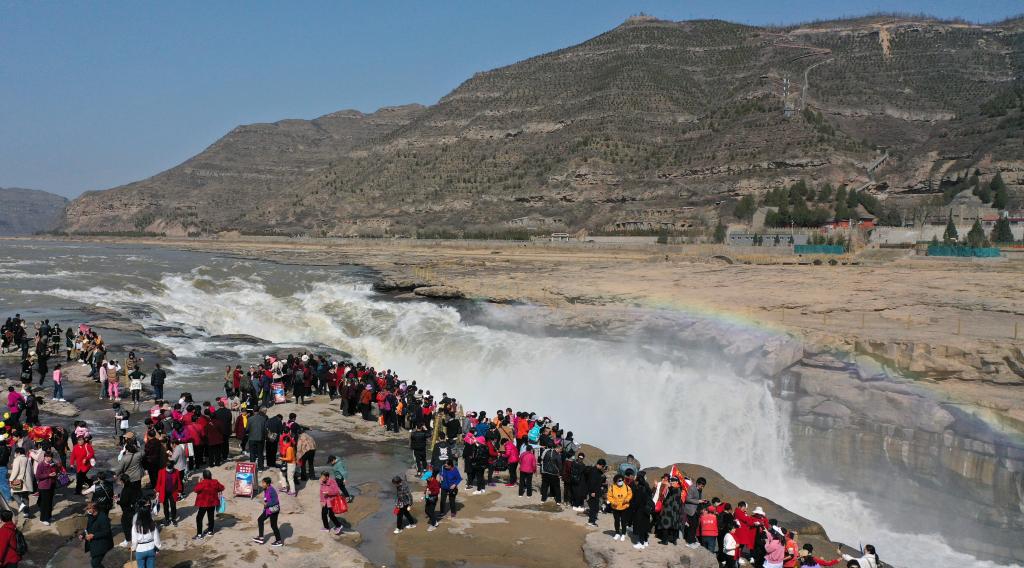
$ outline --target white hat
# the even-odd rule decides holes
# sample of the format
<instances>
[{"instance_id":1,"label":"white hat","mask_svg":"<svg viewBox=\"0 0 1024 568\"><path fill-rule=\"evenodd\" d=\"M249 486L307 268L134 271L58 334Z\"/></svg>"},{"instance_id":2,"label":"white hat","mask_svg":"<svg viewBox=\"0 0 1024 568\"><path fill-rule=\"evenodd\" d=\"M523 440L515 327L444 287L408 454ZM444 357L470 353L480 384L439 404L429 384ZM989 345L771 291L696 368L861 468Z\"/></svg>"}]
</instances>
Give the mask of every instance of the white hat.
<instances>
[{"instance_id":1,"label":"white hat","mask_svg":"<svg viewBox=\"0 0 1024 568\"><path fill-rule=\"evenodd\" d=\"M764 510L759 506L754 509L754 510L752 514L754 515L758 515L765 516Z\"/></svg>"}]
</instances>

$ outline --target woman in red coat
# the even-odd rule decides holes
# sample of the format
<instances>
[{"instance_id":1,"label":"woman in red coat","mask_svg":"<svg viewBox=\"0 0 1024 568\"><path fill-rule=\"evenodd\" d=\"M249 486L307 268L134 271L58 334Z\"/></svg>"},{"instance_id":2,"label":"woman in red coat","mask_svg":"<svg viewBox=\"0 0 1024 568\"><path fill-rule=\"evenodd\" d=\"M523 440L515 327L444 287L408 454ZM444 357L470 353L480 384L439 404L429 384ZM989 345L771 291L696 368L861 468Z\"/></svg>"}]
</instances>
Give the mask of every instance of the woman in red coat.
<instances>
[{"instance_id":1,"label":"woman in red coat","mask_svg":"<svg viewBox=\"0 0 1024 568\"><path fill-rule=\"evenodd\" d=\"M164 511L164 525L172 524L176 527L178 521L176 507L176 503L179 495L181 485L180 472L174 469L174 461L168 461L165 468L160 470L157 480L156 492L160 503Z\"/></svg>"},{"instance_id":2,"label":"woman in red coat","mask_svg":"<svg viewBox=\"0 0 1024 568\"><path fill-rule=\"evenodd\" d=\"M215 527L214 522L214 513L220 502L220 494L226 488L218 481L213 479L209 470L203 470L202 478L196 485L194 489L195 495L195 506L198 511L196 519L197 531L194 541L214 534ZM208 527L206 532L203 531L203 518L205 514L208 518Z\"/></svg>"},{"instance_id":3,"label":"woman in red coat","mask_svg":"<svg viewBox=\"0 0 1024 568\"><path fill-rule=\"evenodd\" d=\"M739 522L740 526L735 533L735 539L740 546L743 547L743 555L746 556L753 550L755 542L756 528L754 524L758 520L747 513L747 505L745 501L740 501L734 513L735 520Z\"/></svg>"}]
</instances>

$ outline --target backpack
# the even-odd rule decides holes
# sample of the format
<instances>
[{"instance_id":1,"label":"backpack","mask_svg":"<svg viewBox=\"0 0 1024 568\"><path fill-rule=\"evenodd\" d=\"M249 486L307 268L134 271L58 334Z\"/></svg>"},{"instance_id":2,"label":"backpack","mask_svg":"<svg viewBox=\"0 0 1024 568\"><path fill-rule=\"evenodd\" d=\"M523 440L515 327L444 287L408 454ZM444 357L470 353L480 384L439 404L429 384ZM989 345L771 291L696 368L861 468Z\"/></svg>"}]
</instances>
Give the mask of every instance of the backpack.
<instances>
[{"instance_id":1,"label":"backpack","mask_svg":"<svg viewBox=\"0 0 1024 568\"><path fill-rule=\"evenodd\" d=\"M15 528L14 546L15 552L20 558L24 558L28 553L29 549L27 541L23 533L19 530Z\"/></svg>"},{"instance_id":2,"label":"backpack","mask_svg":"<svg viewBox=\"0 0 1024 568\"><path fill-rule=\"evenodd\" d=\"M528 440L532 443L536 443L539 438L541 428L539 422L531 428L528 433Z\"/></svg>"},{"instance_id":3,"label":"backpack","mask_svg":"<svg viewBox=\"0 0 1024 568\"><path fill-rule=\"evenodd\" d=\"M572 482L577 483L581 482L583 479L585 466L577 462L573 463L570 472L570 477Z\"/></svg>"}]
</instances>

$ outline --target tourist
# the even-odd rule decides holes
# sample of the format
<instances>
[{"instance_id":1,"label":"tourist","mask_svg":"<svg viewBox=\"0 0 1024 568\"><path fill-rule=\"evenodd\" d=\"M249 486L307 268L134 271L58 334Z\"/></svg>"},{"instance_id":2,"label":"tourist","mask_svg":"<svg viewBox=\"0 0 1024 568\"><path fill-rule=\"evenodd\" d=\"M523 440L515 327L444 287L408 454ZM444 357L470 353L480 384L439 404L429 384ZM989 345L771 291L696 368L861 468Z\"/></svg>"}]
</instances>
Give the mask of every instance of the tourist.
<instances>
[{"instance_id":1,"label":"tourist","mask_svg":"<svg viewBox=\"0 0 1024 568\"><path fill-rule=\"evenodd\" d=\"M783 568L783 564L785 559L785 543L782 536L776 532L773 528L763 527L762 530L764 537L764 558L762 565L766 568Z\"/></svg>"},{"instance_id":2,"label":"tourist","mask_svg":"<svg viewBox=\"0 0 1024 568\"><path fill-rule=\"evenodd\" d=\"M657 533L659 537L659 543L663 545L671 544L676 545L679 534L684 528L685 519L684 517L681 485L682 481L677 477L670 477L667 484L661 485L663 493L660 498L661 508L657 523Z\"/></svg>"},{"instance_id":3,"label":"tourist","mask_svg":"<svg viewBox=\"0 0 1024 568\"><path fill-rule=\"evenodd\" d=\"M172 524L177 528L178 520L176 504L181 491L182 479L180 472L174 468L173 462L168 462L165 468L161 470L158 476L156 490L158 502L163 509L164 517L163 524L166 526Z\"/></svg>"},{"instance_id":4,"label":"tourist","mask_svg":"<svg viewBox=\"0 0 1024 568\"><path fill-rule=\"evenodd\" d=\"M396 490L396 504L395 508L396 514L396 528L393 534L399 534L406 528L416 528L416 520L411 514L409 510L413 502L413 498L407 484L400 476L396 476L391 480Z\"/></svg>"},{"instance_id":5,"label":"tourist","mask_svg":"<svg viewBox=\"0 0 1024 568\"><path fill-rule=\"evenodd\" d=\"M800 558L801 566L820 567L826 568L837 564L843 559L839 558L831 560L826 560L813 554L815 548L810 544L805 544L798 554Z\"/></svg>"},{"instance_id":6,"label":"tourist","mask_svg":"<svg viewBox=\"0 0 1024 568\"><path fill-rule=\"evenodd\" d=\"M11 490L9 479L9 470L8 465L11 461L13 451L9 445L0 439L0 494L9 508L13 502L13 496Z\"/></svg>"},{"instance_id":7,"label":"tourist","mask_svg":"<svg viewBox=\"0 0 1024 568\"><path fill-rule=\"evenodd\" d=\"M278 516L280 512L280 503L277 493L273 487L271 478L265 476L261 481L261 486L263 489L263 510L257 520L259 533L252 540L258 544L263 544L267 541L264 537L264 528L265 522L269 520L275 539L270 545L276 547L280 547L284 545L278 525Z\"/></svg>"},{"instance_id":8,"label":"tourist","mask_svg":"<svg viewBox=\"0 0 1024 568\"><path fill-rule=\"evenodd\" d=\"M54 369L52 376L53 382L53 389L52 400L57 401L64 401L63 381L62 364L57 364Z\"/></svg>"},{"instance_id":9,"label":"tourist","mask_svg":"<svg viewBox=\"0 0 1024 568\"><path fill-rule=\"evenodd\" d=\"M303 429L298 436L296 447L296 452L299 462L299 476L302 481L312 480L315 476L315 458L317 447L316 441L307 430Z\"/></svg>"},{"instance_id":10,"label":"tourist","mask_svg":"<svg viewBox=\"0 0 1024 568\"><path fill-rule=\"evenodd\" d=\"M281 436L279 444L280 447L279 452L281 460L285 467L283 474L282 490L285 490L286 494L292 496L297 495L297 491L295 479L296 471L296 451L291 435L286 433Z\"/></svg>"},{"instance_id":11,"label":"tourist","mask_svg":"<svg viewBox=\"0 0 1024 568\"><path fill-rule=\"evenodd\" d=\"M164 398L163 390L166 377L166 372L161 368L159 364L155 364L154 369L150 377L151 385L153 389L153 395L155 400L163 400Z\"/></svg>"},{"instance_id":12,"label":"tourist","mask_svg":"<svg viewBox=\"0 0 1024 568\"><path fill-rule=\"evenodd\" d=\"M129 387L131 400L133 404L133 408L137 411L141 403L141 397L143 381L146 375L137 366L129 375Z\"/></svg>"},{"instance_id":13,"label":"tourist","mask_svg":"<svg viewBox=\"0 0 1024 568\"><path fill-rule=\"evenodd\" d=\"M127 475L122 474L119 479L122 485L121 493L118 496L118 503L121 509L121 521L122 533L124 540L121 544L122 548L130 545L129 539L132 533L132 524L136 511L137 505L142 496L141 488L136 484L131 483Z\"/></svg>"},{"instance_id":14,"label":"tourist","mask_svg":"<svg viewBox=\"0 0 1024 568\"><path fill-rule=\"evenodd\" d=\"M520 454L519 459L519 496L523 498L524 494L528 497L532 497L533 491L533 486L532 482L533 476L537 469L537 460L531 445L526 444Z\"/></svg>"},{"instance_id":15,"label":"tourist","mask_svg":"<svg viewBox=\"0 0 1024 568\"><path fill-rule=\"evenodd\" d=\"M250 415L247 421L246 434L249 446L249 461L257 464L257 470L264 470L264 443L267 420L265 409L260 407L255 413Z\"/></svg>"},{"instance_id":16,"label":"tourist","mask_svg":"<svg viewBox=\"0 0 1024 568\"><path fill-rule=\"evenodd\" d=\"M562 500L561 489L559 481L562 468L562 447L553 447L543 448L540 459L541 479L541 486L540 490L541 498L541 502L546 502L549 496L553 498L556 504L561 504Z\"/></svg>"},{"instance_id":17,"label":"tourist","mask_svg":"<svg viewBox=\"0 0 1024 568\"><path fill-rule=\"evenodd\" d=\"M119 478L123 474L127 476L130 483L136 486L141 494L141 482L145 472L143 465L143 454L139 450L138 441L130 431L130 437L125 438L124 445L116 473Z\"/></svg>"},{"instance_id":18,"label":"tourist","mask_svg":"<svg viewBox=\"0 0 1024 568\"><path fill-rule=\"evenodd\" d=\"M154 521L148 502L142 502L134 518L131 528L131 541L130 548L134 552L138 568L154 568L157 555L162 544L160 539L158 527Z\"/></svg>"},{"instance_id":19,"label":"tourist","mask_svg":"<svg viewBox=\"0 0 1024 568\"><path fill-rule=\"evenodd\" d=\"M210 470L202 470L202 478L195 486L193 490L195 494L195 506L197 510L196 519L197 530L193 540L197 540L213 535L215 531L215 509L220 505L221 495L225 488L221 483L213 478ZM206 532L203 528L203 519L205 515L208 520Z\"/></svg>"},{"instance_id":20,"label":"tourist","mask_svg":"<svg viewBox=\"0 0 1024 568\"><path fill-rule=\"evenodd\" d=\"M698 521L698 533L697 535L702 546L712 553L716 553L719 533L718 516L716 515L713 507L705 507L700 510Z\"/></svg>"},{"instance_id":21,"label":"tourist","mask_svg":"<svg viewBox=\"0 0 1024 568\"><path fill-rule=\"evenodd\" d=\"M862 555L858 558L852 556L847 554L842 554L842 558L847 561L855 561L859 563L860 568L880 568L881 564L874 545L868 544L864 546Z\"/></svg>"},{"instance_id":22,"label":"tourist","mask_svg":"<svg viewBox=\"0 0 1024 568\"><path fill-rule=\"evenodd\" d=\"M462 477L459 471L455 466L453 459L448 459L441 468L440 481L440 516L443 517L449 510L452 518L456 518L457 510L456 499L459 485L462 481Z\"/></svg>"},{"instance_id":23,"label":"tourist","mask_svg":"<svg viewBox=\"0 0 1024 568\"><path fill-rule=\"evenodd\" d=\"M43 450L42 462L38 464L35 470L36 485L39 495L37 500L37 504L40 514L40 522L46 526L50 525L57 486L57 477L60 470L59 466L54 463L53 454L49 451Z\"/></svg>"},{"instance_id":24,"label":"tourist","mask_svg":"<svg viewBox=\"0 0 1024 568\"><path fill-rule=\"evenodd\" d=\"M106 511L98 507L93 503L86 504L87 522L86 528L82 536L86 542L86 548L90 556L90 563L92 568L103 568L103 557L113 548L113 535L110 521Z\"/></svg>"},{"instance_id":25,"label":"tourist","mask_svg":"<svg viewBox=\"0 0 1024 568\"><path fill-rule=\"evenodd\" d=\"M418 424L410 435L410 447L413 451L416 463L417 477L421 477L427 469L426 451L430 436L425 424Z\"/></svg>"},{"instance_id":26,"label":"tourist","mask_svg":"<svg viewBox=\"0 0 1024 568\"><path fill-rule=\"evenodd\" d=\"M608 468L605 458L597 459L596 464L586 469L585 479L588 496L587 500L588 512L588 524L596 527L601 496L605 493L604 487L606 483L604 475ZM628 498L624 501L628 504Z\"/></svg>"},{"instance_id":27,"label":"tourist","mask_svg":"<svg viewBox=\"0 0 1024 568\"><path fill-rule=\"evenodd\" d=\"M686 527L684 533L684 539L693 549L700 545L697 542L698 515L700 508L707 504L707 500L704 500L703 491L707 483L705 477L698 477L694 483L688 488L684 505L684 511L686 518Z\"/></svg>"},{"instance_id":28,"label":"tourist","mask_svg":"<svg viewBox=\"0 0 1024 568\"><path fill-rule=\"evenodd\" d=\"M508 465L508 481L505 487L516 487L517 483L517 471L519 459L519 452L515 440L510 435L504 440L503 449L503 455Z\"/></svg>"},{"instance_id":29,"label":"tourist","mask_svg":"<svg viewBox=\"0 0 1024 568\"><path fill-rule=\"evenodd\" d=\"M607 490L606 497L612 512L614 523L614 540L626 541L626 513L633 495L632 489L625 484L624 476L620 474L616 474L613 479L613 483Z\"/></svg>"},{"instance_id":30,"label":"tourist","mask_svg":"<svg viewBox=\"0 0 1024 568\"><path fill-rule=\"evenodd\" d=\"M428 520L428 526L427 531L431 532L435 530L441 516L440 514L435 515L441 491L441 485L440 472L434 469L429 475L424 492L425 510L425 514Z\"/></svg>"},{"instance_id":31,"label":"tourist","mask_svg":"<svg viewBox=\"0 0 1024 568\"><path fill-rule=\"evenodd\" d=\"M639 470L632 486L633 492L630 509L633 514L632 525L636 541L633 547L639 550L647 547L651 523L651 516L654 506L652 491L646 479L646 472Z\"/></svg>"},{"instance_id":32,"label":"tourist","mask_svg":"<svg viewBox=\"0 0 1024 568\"><path fill-rule=\"evenodd\" d=\"M342 458L332 455L328 457L327 464L332 467L330 473L338 486L341 493L347 500L350 504L355 498L350 495L346 487L345 482L347 475L347 469Z\"/></svg>"},{"instance_id":33,"label":"tourist","mask_svg":"<svg viewBox=\"0 0 1024 568\"><path fill-rule=\"evenodd\" d=\"M13 521L13 513L7 509L0 511L0 548L3 552L0 556L0 565L4 568L17 568L18 564L22 558L18 553L16 532L18 530Z\"/></svg>"},{"instance_id":34,"label":"tourist","mask_svg":"<svg viewBox=\"0 0 1024 568\"><path fill-rule=\"evenodd\" d=\"M333 526L334 533L339 536L342 532L342 524L336 515L335 508L338 508L335 503L335 499L343 499L342 493L338 484L332 477L330 471L322 471L320 478L319 498L321 507L321 515L323 526L323 531L330 531L332 527L328 524L328 520Z\"/></svg>"},{"instance_id":35,"label":"tourist","mask_svg":"<svg viewBox=\"0 0 1024 568\"><path fill-rule=\"evenodd\" d=\"M740 525L739 521L734 521L724 537L719 559L723 568L737 568L741 552L740 545L736 539L736 535Z\"/></svg>"}]
</instances>

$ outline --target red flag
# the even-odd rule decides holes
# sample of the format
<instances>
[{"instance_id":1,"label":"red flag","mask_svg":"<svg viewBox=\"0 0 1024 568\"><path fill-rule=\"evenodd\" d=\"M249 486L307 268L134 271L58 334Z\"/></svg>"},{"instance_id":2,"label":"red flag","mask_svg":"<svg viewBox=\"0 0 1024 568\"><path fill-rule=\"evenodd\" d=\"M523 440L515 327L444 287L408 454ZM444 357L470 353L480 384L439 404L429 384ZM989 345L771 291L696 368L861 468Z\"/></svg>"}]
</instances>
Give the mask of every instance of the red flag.
<instances>
[{"instance_id":1,"label":"red flag","mask_svg":"<svg viewBox=\"0 0 1024 568\"><path fill-rule=\"evenodd\" d=\"M684 477L675 464L673 464L669 474L670 478L675 478L682 482Z\"/></svg>"}]
</instances>

